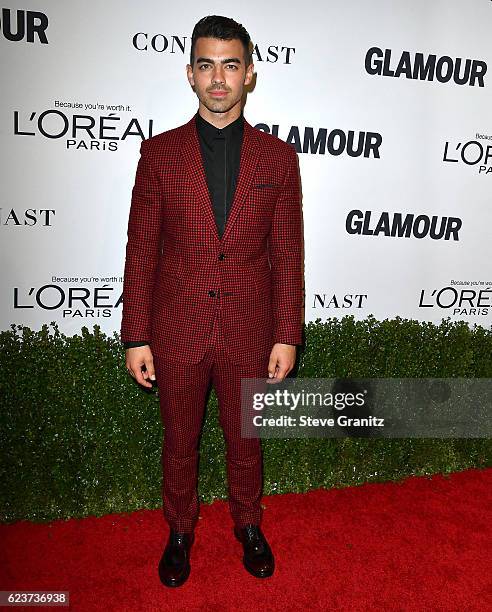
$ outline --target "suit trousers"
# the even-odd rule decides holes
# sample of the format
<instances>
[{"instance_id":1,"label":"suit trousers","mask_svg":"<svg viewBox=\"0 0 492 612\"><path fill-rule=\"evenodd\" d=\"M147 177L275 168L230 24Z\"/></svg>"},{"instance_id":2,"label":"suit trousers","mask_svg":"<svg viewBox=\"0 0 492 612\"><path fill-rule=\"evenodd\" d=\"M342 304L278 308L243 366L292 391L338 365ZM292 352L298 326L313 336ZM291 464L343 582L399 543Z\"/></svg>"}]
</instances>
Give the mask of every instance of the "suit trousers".
<instances>
[{"instance_id":1,"label":"suit trousers","mask_svg":"<svg viewBox=\"0 0 492 612\"><path fill-rule=\"evenodd\" d=\"M198 364L189 364L170 360L164 357L154 356L154 366L159 393L160 409L163 428L162 461L163 480L162 485L163 513L170 527L180 532L191 532L195 527L199 516L198 483L199 439L204 416L209 385L213 384L218 399L219 421L225 439L228 495L229 508L234 524L240 528L249 523L260 524L262 517L261 501L263 482L262 448L260 438L241 438L241 378L267 378L269 354L259 355L247 365L242 366L232 361L226 353L220 325L220 310L217 309L209 345L203 358Z\"/></svg>"}]
</instances>

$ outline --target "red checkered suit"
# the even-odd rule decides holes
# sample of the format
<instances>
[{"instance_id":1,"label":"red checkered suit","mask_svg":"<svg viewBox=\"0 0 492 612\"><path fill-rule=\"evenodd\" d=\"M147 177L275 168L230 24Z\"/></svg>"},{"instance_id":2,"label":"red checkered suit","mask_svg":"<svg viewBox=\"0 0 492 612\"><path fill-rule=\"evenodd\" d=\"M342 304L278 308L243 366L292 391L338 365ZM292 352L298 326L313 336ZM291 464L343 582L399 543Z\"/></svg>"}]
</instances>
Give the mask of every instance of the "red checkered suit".
<instances>
[{"instance_id":1,"label":"red checkered suit","mask_svg":"<svg viewBox=\"0 0 492 612\"><path fill-rule=\"evenodd\" d=\"M266 378L270 351L274 343L301 344L301 315L303 304L302 262L302 229L298 165L295 150L277 138L257 130L245 120L238 181L224 234L219 240L208 190L195 121L193 117L188 123L142 142L129 216L123 296L122 341L149 340L154 360L164 432L162 451L163 485L162 491L164 515L170 526L178 531L192 531L197 523L199 509L197 487L199 438L209 381L213 382L218 398L220 424L225 436L230 511L236 526L241 527L248 523L261 524L262 459L260 439L241 437L241 378Z\"/></svg>"},{"instance_id":2,"label":"red checkered suit","mask_svg":"<svg viewBox=\"0 0 492 612\"><path fill-rule=\"evenodd\" d=\"M219 240L206 180L194 117L185 124L157 135L142 142L130 209L123 290L121 341L149 340L153 355L164 357L191 364L199 362L204 357L216 312L220 310L221 328L228 355L238 363L247 363L259 355L270 351L274 343L302 344L303 279L302 266L302 224L297 156L293 147L275 137L254 128L245 120L238 181L224 234Z\"/></svg>"}]
</instances>

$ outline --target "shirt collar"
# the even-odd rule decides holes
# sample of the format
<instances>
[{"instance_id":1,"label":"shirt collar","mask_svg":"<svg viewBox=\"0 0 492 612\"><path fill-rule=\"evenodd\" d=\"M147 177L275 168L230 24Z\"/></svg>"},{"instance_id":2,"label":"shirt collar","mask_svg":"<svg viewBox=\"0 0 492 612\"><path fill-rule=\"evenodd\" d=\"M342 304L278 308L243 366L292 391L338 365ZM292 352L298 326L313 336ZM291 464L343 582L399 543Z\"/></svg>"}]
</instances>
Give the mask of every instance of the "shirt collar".
<instances>
[{"instance_id":1,"label":"shirt collar","mask_svg":"<svg viewBox=\"0 0 492 612\"><path fill-rule=\"evenodd\" d=\"M223 128L219 129L203 118L197 110L195 118L197 129L201 136L210 141L220 132L228 139L232 137L237 137L243 133L244 125L244 118L242 110L238 118Z\"/></svg>"}]
</instances>

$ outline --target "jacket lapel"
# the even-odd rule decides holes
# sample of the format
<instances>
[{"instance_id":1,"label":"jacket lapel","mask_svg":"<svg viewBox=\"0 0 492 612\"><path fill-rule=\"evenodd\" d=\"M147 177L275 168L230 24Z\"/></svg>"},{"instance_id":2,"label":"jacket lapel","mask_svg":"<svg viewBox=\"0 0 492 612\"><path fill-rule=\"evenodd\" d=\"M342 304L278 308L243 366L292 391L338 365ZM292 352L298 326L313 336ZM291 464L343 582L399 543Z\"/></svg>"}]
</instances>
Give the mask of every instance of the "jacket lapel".
<instances>
[{"instance_id":1,"label":"jacket lapel","mask_svg":"<svg viewBox=\"0 0 492 612\"><path fill-rule=\"evenodd\" d=\"M208 189L205 171L201 155L199 137L194 116L185 126L185 132L182 142L181 150L185 167L190 177L193 188L206 220L217 242L225 242L234 223L237 219L252 183L255 169L259 159L260 153L259 140L253 127L244 119L244 126L243 139L241 148L239 173L233 200L228 216L222 239L219 238L213 210L213 206Z\"/></svg>"}]
</instances>

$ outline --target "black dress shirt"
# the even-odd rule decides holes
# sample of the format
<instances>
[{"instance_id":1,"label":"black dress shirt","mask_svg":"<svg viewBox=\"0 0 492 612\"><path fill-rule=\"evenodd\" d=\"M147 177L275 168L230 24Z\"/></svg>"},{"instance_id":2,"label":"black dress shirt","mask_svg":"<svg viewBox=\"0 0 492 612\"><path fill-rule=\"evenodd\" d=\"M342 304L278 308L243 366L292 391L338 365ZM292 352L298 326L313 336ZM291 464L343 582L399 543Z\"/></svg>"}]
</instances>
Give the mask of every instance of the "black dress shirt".
<instances>
[{"instance_id":1,"label":"black dress shirt","mask_svg":"<svg viewBox=\"0 0 492 612\"><path fill-rule=\"evenodd\" d=\"M196 125L199 137L202 160L218 232L220 238L222 237L234 195L239 171L240 157L244 128L244 119L242 111L238 118L223 128L217 128L206 120L197 112L195 116ZM149 341L129 341L123 343L125 349L149 344Z\"/></svg>"}]
</instances>

